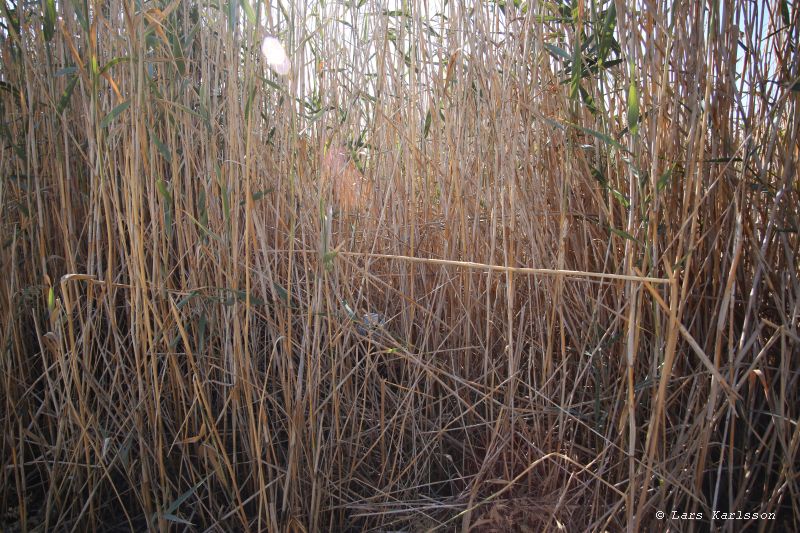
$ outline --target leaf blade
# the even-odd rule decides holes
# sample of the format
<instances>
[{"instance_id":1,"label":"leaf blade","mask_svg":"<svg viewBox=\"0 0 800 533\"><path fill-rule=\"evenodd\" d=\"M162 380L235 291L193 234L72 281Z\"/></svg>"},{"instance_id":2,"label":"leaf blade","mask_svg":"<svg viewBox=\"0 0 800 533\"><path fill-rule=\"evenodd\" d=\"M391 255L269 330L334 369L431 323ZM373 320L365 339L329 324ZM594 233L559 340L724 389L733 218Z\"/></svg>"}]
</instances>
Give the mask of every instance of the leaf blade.
<instances>
[{"instance_id":1,"label":"leaf blade","mask_svg":"<svg viewBox=\"0 0 800 533\"><path fill-rule=\"evenodd\" d=\"M103 119L100 124L101 129L105 129L123 112L129 108L130 104L130 100L126 100L126 101L114 107Z\"/></svg>"},{"instance_id":2,"label":"leaf blade","mask_svg":"<svg viewBox=\"0 0 800 533\"><path fill-rule=\"evenodd\" d=\"M628 127L630 132L635 136L638 134L638 129L640 118L640 112L638 90L636 85L635 78L631 75L628 92Z\"/></svg>"}]
</instances>

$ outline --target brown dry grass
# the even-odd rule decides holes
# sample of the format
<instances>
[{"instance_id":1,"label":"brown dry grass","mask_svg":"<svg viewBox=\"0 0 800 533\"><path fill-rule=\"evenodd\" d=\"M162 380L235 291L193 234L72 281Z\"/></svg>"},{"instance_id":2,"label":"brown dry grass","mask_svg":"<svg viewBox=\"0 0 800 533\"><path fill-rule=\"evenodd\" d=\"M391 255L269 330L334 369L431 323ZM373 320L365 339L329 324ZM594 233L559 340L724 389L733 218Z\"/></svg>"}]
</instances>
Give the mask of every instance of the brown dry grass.
<instances>
[{"instance_id":1,"label":"brown dry grass","mask_svg":"<svg viewBox=\"0 0 800 533\"><path fill-rule=\"evenodd\" d=\"M345 4L244 2L265 25L215 5L181 2L45 2L18 8L4 1L0 46L0 223L2 227L0 302L0 526L14 530L419 531L722 529L788 530L800 528L798 361L800 297L798 258L798 5L794 4L643 2L635 9L623 2L581 2L573 9L546 2L450 2L437 18L417 1L396 12L373 0ZM285 79L270 71L257 51L266 34L278 35L290 51L294 72ZM712 510L775 512L776 520L713 522ZM658 521L655 512L702 512L701 521ZM365 312L384 317L362 324Z\"/></svg>"}]
</instances>

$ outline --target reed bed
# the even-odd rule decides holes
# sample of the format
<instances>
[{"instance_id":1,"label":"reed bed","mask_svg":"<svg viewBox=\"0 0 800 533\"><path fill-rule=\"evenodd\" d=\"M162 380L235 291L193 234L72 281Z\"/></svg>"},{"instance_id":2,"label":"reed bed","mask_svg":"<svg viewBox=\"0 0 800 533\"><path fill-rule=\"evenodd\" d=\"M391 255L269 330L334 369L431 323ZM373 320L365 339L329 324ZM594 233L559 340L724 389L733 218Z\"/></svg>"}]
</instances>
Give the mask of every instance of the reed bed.
<instances>
[{"instance_id":1,"label":"reed bed","mask_svg":"<svg viewBox=\"0 0 800 533\"><path fill-rule=\"evenodd\" d=\"M470 531L799 530L800 524L798 181L799 5L788 2L502 2L261 2L6 0L0 8L0 226L0 402L0 527L12 531L200 530L205 531ZM260 48L269 35L285 46L288 64L268 64ZM774 519L721 520L713 512L774 513ZM698 520L674 518L672 512L702 514Z\"/></svg>"}]
</instances>

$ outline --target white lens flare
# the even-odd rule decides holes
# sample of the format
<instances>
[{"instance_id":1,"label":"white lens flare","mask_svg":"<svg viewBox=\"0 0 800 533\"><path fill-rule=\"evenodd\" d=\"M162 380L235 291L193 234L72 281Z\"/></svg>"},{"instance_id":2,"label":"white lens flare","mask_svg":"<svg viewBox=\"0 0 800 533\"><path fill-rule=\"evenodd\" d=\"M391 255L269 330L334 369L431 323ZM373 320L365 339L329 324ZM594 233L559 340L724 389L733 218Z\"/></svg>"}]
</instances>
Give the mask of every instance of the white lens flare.
<instances>
[{"instance_id":1,"label":"white lens flare","mask_svg":"<svg viewBox=\"0 0 800 533\"><path fill-rule=\"evenodd\" d=\"M280 75L286 75L290 69L290 61L282 45L279 40L273 37L267 37L264 41L261 48L267 62L274 71Z\"/></svg>"}]
</instances>

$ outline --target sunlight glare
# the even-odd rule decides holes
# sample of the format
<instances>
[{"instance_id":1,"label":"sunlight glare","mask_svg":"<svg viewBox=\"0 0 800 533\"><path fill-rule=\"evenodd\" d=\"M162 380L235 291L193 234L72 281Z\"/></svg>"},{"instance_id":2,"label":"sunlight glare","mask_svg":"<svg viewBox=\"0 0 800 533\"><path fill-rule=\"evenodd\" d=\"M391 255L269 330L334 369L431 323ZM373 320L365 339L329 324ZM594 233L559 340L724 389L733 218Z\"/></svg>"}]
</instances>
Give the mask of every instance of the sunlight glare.
<instances>
[{"instance_id":1,"label":"sunlight glare","mask_svg":"<svg viewBox=\"0 0 800 533\"><path fill-rule=\"evenodd\" d=\"M290 69L290 61L283 46L278 39L271 37L267 37L262 44L262 52L271 68L279 75L287 75Z\"/></svg>"}]
</instances>

